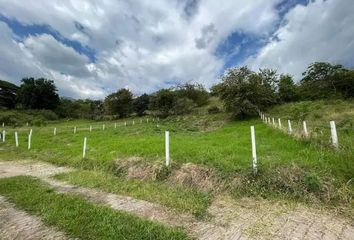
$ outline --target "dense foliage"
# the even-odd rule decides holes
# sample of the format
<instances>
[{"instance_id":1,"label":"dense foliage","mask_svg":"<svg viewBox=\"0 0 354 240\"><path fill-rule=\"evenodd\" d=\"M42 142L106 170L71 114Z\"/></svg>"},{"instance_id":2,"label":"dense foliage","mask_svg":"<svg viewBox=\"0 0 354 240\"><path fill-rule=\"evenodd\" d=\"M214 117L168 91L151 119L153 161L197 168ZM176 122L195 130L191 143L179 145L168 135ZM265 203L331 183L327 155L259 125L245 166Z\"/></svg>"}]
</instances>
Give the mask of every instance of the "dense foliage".
<instances>
[{"instance_id":1,"label":"dense foliage","mask_svg":"<svg viewBox=\"0 0 354 240\"><path fill-rule=\"evenodd\" d=\"M244 118L247 116L254 115L277 102L276 88L277 78L275 71L271 70L262 70L258 73L253 72L246 67L242 67L240 68L235 68L231 69L226 73L218 87L218 94L223 101L227 110L232 112L233 116L239 118Z\"/></svg>"},{"instance_id":2,"label":"dense foliage","mask_svg":"<svg viewBox=\"0 0 354 240\"><path fill-rule=\"evenodd\" d=\"M127 116L132 112L133 104L133 94L127 89L122 89L118 90L118 91L107 96L104 101L105 110L107 114L116 115L120 118L126 117Z\"/></svg>"},{"instance_id":3,"label":"dense foliage","mask_svg":"<svg viewBox=\"0 0 354 240\"><path fill-rule=\"evenodd\" d=\"M308 69L303 73L303 77L298 84L294 83L292 76L288 75L278 75L275 70L266 69L260 70L257 74L246 67L236 68L229 69L226 74L222 77L222 82L212 87L212 94L218 96L222 99L227 110L231 112L234 117L242 118L249 116L256 115L259 111L263 111L273 105L288 102L306 100L350 98L354 97L354 70L349 70L340 65L333 65L329 63L320 62L316 62L309 65Z\"/></svg>"},{"instance_id":4,"label":"dense foliage","mask_svg":"<svg viewBox=\"0 0 354 240\"><path fill-rule=\"evenodd\" d=\"M17 101L21 104L23 108L28 109L55 109L59 105L60 101L54 81L41 78L37 79L31 78L24 78L21 85L17 95Z\"/></svg>"},{"instance_id":5,"label":"dense foliage","mask_svg":"<svg viewBox=\"0 0 354 240\"><path fill-rule=\"evenodd\" d=\"M1 80L0 81L0 108L7 108L11 109L15 107L16 103L17 92L19 88L19 87L11 83Z\"/></svg>"},{"instance_id":6,"label":"dense foliage","mask_svg":"<svg viewBox=\"0 0 354 240\"><path fill-rule=\"evenodd\" d=\"M134 110L138 116L143 116L149 108L150 98L148 94L143 94L135 99L134 98L133 104Z\"/></svg>"}]
</instances>

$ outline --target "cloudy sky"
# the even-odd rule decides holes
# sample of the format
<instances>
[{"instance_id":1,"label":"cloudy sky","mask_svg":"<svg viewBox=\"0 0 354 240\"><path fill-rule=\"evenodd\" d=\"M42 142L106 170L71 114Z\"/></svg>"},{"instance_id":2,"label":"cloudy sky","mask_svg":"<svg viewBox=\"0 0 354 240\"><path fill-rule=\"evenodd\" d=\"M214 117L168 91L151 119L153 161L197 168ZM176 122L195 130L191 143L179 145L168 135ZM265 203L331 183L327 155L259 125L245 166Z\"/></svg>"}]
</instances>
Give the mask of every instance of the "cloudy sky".
<instances>
[{"instance_id":1,"label":"cloudy sky","mask_svg":"<svg viewBox=\"0 0 354 240\"><path fill-rule=\"evenodd\" d=\"M104 0L100 1L68 0L0 0L0 78L18 84L22 78L28 76L49 78L54 80L62 96L99 99L119 88L128 88L136 94L149 93L161 88L187 82L199 82L209 87L218 82L218 78L227 68L246 65L255 70L266 67L277 69L279 73L291 73L297 81L308 64L315 61L325 61L342 64L348 67L354 67L354 0L348 0L217 0Z\"/></svg>"}]
</instances>

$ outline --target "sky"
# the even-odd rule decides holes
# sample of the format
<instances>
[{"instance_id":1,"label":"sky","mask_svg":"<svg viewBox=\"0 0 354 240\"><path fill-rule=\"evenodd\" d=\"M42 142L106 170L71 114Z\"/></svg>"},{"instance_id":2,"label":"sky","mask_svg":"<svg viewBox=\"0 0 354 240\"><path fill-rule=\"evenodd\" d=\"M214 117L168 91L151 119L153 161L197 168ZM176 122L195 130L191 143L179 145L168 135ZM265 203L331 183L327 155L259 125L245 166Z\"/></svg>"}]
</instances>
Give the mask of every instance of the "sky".
<instances>
[{"instance_id":1,"label":"sky","mask_svg":"<svg viewBox=\"0 0 354 240\"><path fill-rule=\"evenodd\" d=\"M23 77L43 77L54 80L61 97L101 99L120 88L128 88L136 95L147 93L185 83L203 83L207 88L219 82L221 77L228 68L246 66L255 71L261 68L274 68L280 73L291 74L296 82L311 62L324 61L354 68L354 0L152 0L104 0L100 1L76 0L0 0L0 78L19 85Z\"/></svg>"}]
</instances>

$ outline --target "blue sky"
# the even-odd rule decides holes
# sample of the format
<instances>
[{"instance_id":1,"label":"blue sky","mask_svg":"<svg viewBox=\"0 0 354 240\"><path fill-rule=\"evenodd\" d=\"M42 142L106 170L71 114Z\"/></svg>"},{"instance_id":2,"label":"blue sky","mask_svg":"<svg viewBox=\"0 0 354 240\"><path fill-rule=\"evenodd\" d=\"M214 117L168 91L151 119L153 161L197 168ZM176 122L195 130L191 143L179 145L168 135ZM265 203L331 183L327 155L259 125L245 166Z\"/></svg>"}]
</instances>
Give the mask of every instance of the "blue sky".
<instances>
[{"instance_id":1,"label":"blue sky","mask_svg":"<svg viewBox=\"0 0 354 240\"><path fill-rule=\"evenodd\" d=\"M290 73L298 81L309 63L316 61L324 61L343 64L348 67L353 67L354 45L353 13L354 2L350 0L334 1L281 0L255 1L241 0L234 1L224 0L180 0L170 1L162 0L150 1L144 0L130 1L121 1L109 0L102 2L71 0L61 0L51 1L39 0L26 4L19 0L0 0L0 49L3 54L0 57L0 78L18 84L23 76L46 77L54 80L61 95L78 98L91 98L98 99L122 87L129 88L136 94L155 91L160 88L186 82L199 82L209 87L221 80L219 78L227 68L246 65L255 70L266 67L276 69L280 73Z\"/></svg>"}]
</instances>

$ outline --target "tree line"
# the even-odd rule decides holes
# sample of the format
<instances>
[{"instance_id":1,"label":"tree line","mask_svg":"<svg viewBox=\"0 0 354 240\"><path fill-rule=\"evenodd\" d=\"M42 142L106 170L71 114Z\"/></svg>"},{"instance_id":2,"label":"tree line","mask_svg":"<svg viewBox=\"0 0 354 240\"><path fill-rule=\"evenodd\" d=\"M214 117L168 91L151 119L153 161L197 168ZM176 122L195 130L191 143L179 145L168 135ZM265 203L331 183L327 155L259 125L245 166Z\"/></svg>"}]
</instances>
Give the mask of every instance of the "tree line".
<instances>
[{"instance_id":1,"label":"tree line","mask_svg":"<svg viewBox=\"0 0 354 240\"><path fill-rule=\"evenodd\" d=\"M151 94L143 94L135 97L130 90L123 88L109 95L103 100L81 99L77 100L59 97L54 81L42 78L37 79L31 78L25 78L21 80L21 85L17 86L11 83L0 80L0 108L7 109L48 109L54 111L60 118L85 118L92 119L113 118L121 118L133 115L141 116L145 114L151 114L162 117L166 117L170 115L181 115L191 113L195 108L207 105L210 96L216 96L221 99L227 111L231 113L234 118L244 118L255 115L260 111L264 111L273 105L288 102L307 100L345 98L354 98L354 70L345 68L341 65L335 65L323 62L316 62L309 65L299 83L295 84L292 76L288 74L278 74L276 70L270 69L261 69L255 72L246 67L231 68L220 78L220 82L212 87L209 92L202 84L192 84L188 83L167 89L161 89ZM207 109L211 114L221 110L215 107Z\"/></svg>"}]
</instances>

